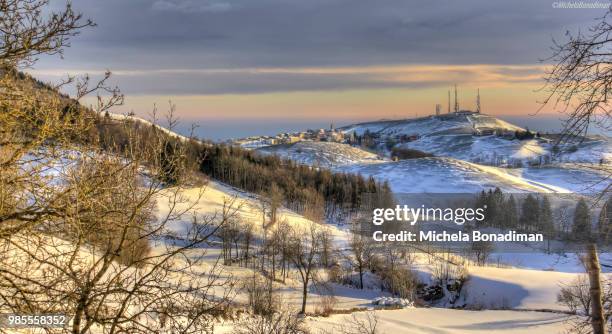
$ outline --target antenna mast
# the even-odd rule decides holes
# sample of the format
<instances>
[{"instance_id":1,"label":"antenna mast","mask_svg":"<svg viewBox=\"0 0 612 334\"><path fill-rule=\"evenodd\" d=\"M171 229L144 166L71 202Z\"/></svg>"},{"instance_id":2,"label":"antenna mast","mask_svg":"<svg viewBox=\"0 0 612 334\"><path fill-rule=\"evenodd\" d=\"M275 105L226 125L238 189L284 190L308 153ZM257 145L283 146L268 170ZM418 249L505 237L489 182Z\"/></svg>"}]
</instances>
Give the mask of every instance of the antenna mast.
<instances>
[{"instance_id":1,"label":"antenna mast","mask_svg":"<svg viewBox=\"0 0 612 334\"><path fill-rule=\"evenodd\" d=\"M459 111L459 105L457 97L457 86L455 83L454 90L455 96L455 100L454 111L457 112Z\"/></svg>"}]
</instances>

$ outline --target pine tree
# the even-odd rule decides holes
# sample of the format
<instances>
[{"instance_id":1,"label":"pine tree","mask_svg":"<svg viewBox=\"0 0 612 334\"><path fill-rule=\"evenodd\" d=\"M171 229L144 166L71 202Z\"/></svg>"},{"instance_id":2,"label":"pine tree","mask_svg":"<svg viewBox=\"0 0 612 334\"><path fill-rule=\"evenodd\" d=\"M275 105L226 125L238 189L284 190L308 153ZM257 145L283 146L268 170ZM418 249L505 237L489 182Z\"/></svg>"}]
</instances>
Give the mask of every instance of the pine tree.
<instances>
[{"instance_id":1,"label":"pine tree","mask_svg":"<svg viewBox=\"0 0 612 334\"><path fill-rule=\"evenodd\" d=\"M180 165L181 159L180 155L180 151L177 147L177 144L169 140L165 140L163 144L159 159L160 159L161 173L164 182L171 184L177 183L179 179L181 171Z\"/></svg>"},{"instance_id":2,"label":"pine tree","mask_svg":"<svg viewBox=\"0 0 612 334\"><path fill-rule=\"evenodd\" d=\"M538 214L539 212L539 204L537 200L533 195L529 194L523 202L522 206L520 219L519 223L521 228L529 231L533 231L537 227L539 220Z\"/></svg>"},{"instance_id":3,"label":"pine tree","mask_svg":"<svg viewBox=\"0 0 612 334\"><path fill-rule=\"evenodd\" d=\"M555 229L553 221L551 205L549 200L547 196L543 196L540 202L539 209L539 227L541 232L543 233L547 240L547 251L550 252L550 240L554 237L555 233Z\"/></svg>"},{"instance_id":4,"label":"pine tree","mask_svg":"<svg viewBox=\"0 0 612 334\"><path fill-rule=\"evenodd\" d=\"M598 229L599 239L605 242L609 242L608 241L612 232L612 196L610 196L603 206L600 212L598 222Z\"/></svg>"},{"instance_id":5,"label":"pine tree","mask_svg":"<svg viewBox=\"0 0 612 334\"><path fill-rule=\"evenodd\" d=\"M487 218L487 194L483 189L478 196L476 200L475 207L478 208L484 208L485 217L484 221L477 221L476 223L476 227L480 227L484 224L486 224Z\"/></svg>"},{"instance_id":6,"label":"pine tree","mask_svg":"<svg viewBox=\"0 0 612 334\"><path fill-rule=\"evenodd\" d=\"M543 196L539 204L539 226L540 230L549 236L554 232L554 225L553 221L551 205L549 200L547 196Z\"/></svg>"},{"instance_id":7,"label":"pine tree","mask_svg":"<svg viewBox=\"0 0 612 334\"><path fill-rule=\"evenodd\" d=\"M493 192L489 191L488 208L488 213L489 225L497 227L502 226L503 214L503 194L499 187L496 187Z\"/></svg>"},{"instance_id":8,"label":"pine tree","mask_svg":"<svg viewBox=\"0 0 612 334\"><path fill-rule=\"evenodd\" d=\"M591 219L588 206L585 200L582 197L578 202L574 214L574 218L572 231L573 235L576 240L585 241L590 239L591 233Z\"/></svg>"},{"instance_id":9,"label":"pine tree","mask_svg":"<svg viewBox=\"0 0 612 334\"><path fill-rule=\"evenodd\" d=\"M505 202L503 211L503 228L513 228L517 227L518 223L518 210L516 201L513 195L510 195L508 199Z\"/></svg>"}]
</instances>

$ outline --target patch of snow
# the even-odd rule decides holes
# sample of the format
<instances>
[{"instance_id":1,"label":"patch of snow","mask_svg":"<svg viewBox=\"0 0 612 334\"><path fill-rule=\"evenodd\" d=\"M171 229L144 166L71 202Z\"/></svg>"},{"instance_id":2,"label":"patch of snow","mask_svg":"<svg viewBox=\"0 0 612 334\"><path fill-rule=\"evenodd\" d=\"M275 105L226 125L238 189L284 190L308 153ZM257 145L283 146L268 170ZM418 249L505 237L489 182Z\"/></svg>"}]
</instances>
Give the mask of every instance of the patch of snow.
<instances>
[{"instance_id":1,"label":"patch of snow","mask_svg":"<svg viewBox=\"0 0 612 334\"><path fill-rule=\"evenodd\" d=\"M396 306L401 308L412 307L414 306L413 302L409 300L404 298L390 297L376 297L372 302L373 305L380 306Z\"/></svg>"},{"instance_id":2,"label":"patch of snow","mask_svg":"<svg viewBox=\"0 0 612 334\"><path fill-rule=\"evenodd\" d=\"M149 126L154 127L169 135L178 139L182 141L189 141L193 139L184 136L160 125L154 123L139 117L114 113L108 113L109 117L114 120L123 121L127 120L143 124Z\"/></svg>"}]
</instances>

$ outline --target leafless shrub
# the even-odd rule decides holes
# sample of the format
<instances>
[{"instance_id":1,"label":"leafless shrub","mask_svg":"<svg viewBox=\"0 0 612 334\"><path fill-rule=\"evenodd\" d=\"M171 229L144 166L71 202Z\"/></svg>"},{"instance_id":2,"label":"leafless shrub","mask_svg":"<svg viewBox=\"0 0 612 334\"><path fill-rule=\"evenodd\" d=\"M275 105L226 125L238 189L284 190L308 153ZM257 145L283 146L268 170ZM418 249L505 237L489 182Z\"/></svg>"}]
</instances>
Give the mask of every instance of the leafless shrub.
<instances>
[{"instance_id":1,"label":"leafless shrub","mask_svg":"<svg viewBox=\"0 0 612 334\"><path fill-rule=\"evenodd\" d=\"M329 283L331 282L329 276L320 274L314 276L314 287L320 297L318 302L315 308L315 314L325 316L329 316L333 312L335 307L337 303L337 299L335 296L335 292L333 286ZM327 275L327 272L323 273Z\"/></svg>"},{"instance_id":2,"label":"leafless shrub","mask_svg":"<svg viewBox=\"0 0 612 334\"><path fill-rule=\"evenodd\" d=\"M469 273L466 267L462 265L453 264L448 261L444 260L437 260L434 265L432 275L434 280L440 283L447 282L451 280L467 281Z\"/></svg>"},{"instance_id":3,"label":"leafless shrub","mask_svg":"<svg viewBox=\"0 0 612 334\"><path fill-rule=\"evenodd\" d=\"M414 300L418 284L418 281L415 274L410 269L402 267L396 267L392 269L389 266L389 269L381 273L381 276L383 283L385 289L398 297Z\"/></svg>"},{"instance_id":4,"label":"leafless shrub","mask_svg":"<svg viewBox=\"0 0 612 334\"><path fill-rule=\"evenodd\" d=\"M581 334L592 333L591 320L592 300L588 275L584 274L579 276L571 282L567 284L561 285L561 289L557 296L557 301L568 308L570 312L576 313L579 316L569 319L570 333L576 333ZM602 302L604 313L604 322L608 325L607 331L612 330L612 325L609 320L612 318L612 283L609 279L602 282Z\"/></svg>"},{"instance_id":5,"label":"leafless shrub","mask_svg":"<svg viewBox=\"0 0 612 334\"><path fill-rule=\"evenodd\" d=\"M376 334L380 333L378 326L378 316L372 311L368 311L363 314L365 314L364 319L360 319L358 314L353 313L350 318L346 319L346 323L335 328L335 332L345 334Z\"/></svg>"},{"instance_id":6,"label":"leafless shrub","mask_svg":"<svg viewBox=\"0 0 612 334\"><path fill-rule=\"evenodd\" d=\"M249 306L253 314L267 316L279 311L280 307L280 297L274 290L272 280L253 273L252 277L244 284L242 288L248 295Z\"/></svg>"},{"instance_id":7,"label":"leafless shrub","mask_svg":"<svg viewBox=\"0 0 612 334\"><path fill-rule=\"evenodd\" d=\"M490 256L494 249L494 245L492 242L484 241L479 241L475 242L472 242L471 247L471 252L476 261L476 264L480 266L484 266L487 262Z\"/></svg>"},{"instance_id":8,"label":"leafless shrub","mask_svg":"<svg viewBox=\"0 0 612 334\"><path fill-rule=\"evenodd\" d=\"M591 297L589 291L589 286L588 279L585 275L580 275L573 281L570 284L562 286L557 298L558 302L568 307L571 312L584 314L584 315L588 316L590 312Z\"/></svg>"},{"instance_id":9,"label":"leafless shrub","mask_svg":"<svg viewBox=\"0 0 612 334\"><path fill-rule=\"evenodd\" d=\"M328 316L332 314L337 304L337 298L333 295L323 295L319 297L319 302L315 309L315 314L324 316Z\"/></svg>"},{"instance_id":10,"label":"leafless shrub","mask_svg":"<svg viewBox=\"0 0 612 334\"><path fill-rule=\"evenodd\" d=\"M250 318L248 318L236 324L233 334L308 334L309 332L304 323L303 318L287 311L282 311L266 316L257 316Z\"/></svg>"}]
</instances>

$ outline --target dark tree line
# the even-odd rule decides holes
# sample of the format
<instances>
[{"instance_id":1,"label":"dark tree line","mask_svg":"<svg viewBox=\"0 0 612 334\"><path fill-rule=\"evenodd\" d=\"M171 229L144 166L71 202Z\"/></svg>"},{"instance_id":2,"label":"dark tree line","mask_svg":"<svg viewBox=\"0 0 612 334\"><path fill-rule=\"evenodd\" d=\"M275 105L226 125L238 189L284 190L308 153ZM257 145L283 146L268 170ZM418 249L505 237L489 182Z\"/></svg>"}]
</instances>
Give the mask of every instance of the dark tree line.
<instances>
[{"instance_id":1,"label":"dark tree line","mask_svg":"<svg viewBox=\"0 0 612 334\"><path fill-rule=\"evenodd\" d=\"M547 238L561 237L567 239L578 241L608 241L612 230L609 211L612 206L612 197L608 198L597 218L596 226L593 226L593 216L592 209L583 197L576 202L572 217L568 217L569 229L564 230L560 221L555 224L555 217L552 210L550 200L546 195L529 194L525 196L515 196L511 194L504 194L498 187L493 190L482 191L476 200L475 208L485 207L485 220L477 227L496 227L502 229L514 229L523 231L544 233Z\"/></svg>"},{"instance_id":2,"label":"dark tree line","mask_svg":"<svg viewBox=\"0 0 612 334\"><path fill-rule=\"evenodd\" d=\"M513 194L505 195L498 187L493 190L482 191L479 195L476 201L476 207L481 207L485 208L485 221L480 225L495 227L503 229L516 229L529 232L539 232L543 233L549 237L553 236L555 231L551 206L550 201L546 195L537 196L529 193L524 199L517 199Z\"/></svg>"},{"instance_id":3,"label":"dark tree line","mask_svg":"<svg viewBox=\"0 0 612 334\"><path fill-rule=\"evenodd\" d=\"M375 149L378 145L380 139L380 135L372 132L368 129L366 129L363 134L360 135L355 132L352 132L350 138L349 136L348 143L351 145L356 145L368 148Z\"/></svg>"},{"instance_id":4,"label":"dark tree line","mask_svg":"<svg viewBox=\"0 0 612 334\"><path fill-rule=\"evenodd\" d=\"M213 178L245 190L260 194L268 194L269 190L275 187L284 195L284 204L291 209L301 213L309 213L314 216L318 214L309 211L317 208L322 209L327 216L332 216L345 210L355 210L359 208L364 194L390 194L391 191L387 183L378 183L371 177L367 180L360 175L344 173L338 173L299 164L273 156L265 156L233 146L212 144L200 150L201 158L200 171Z\"/></svg>"}]
</instances>

